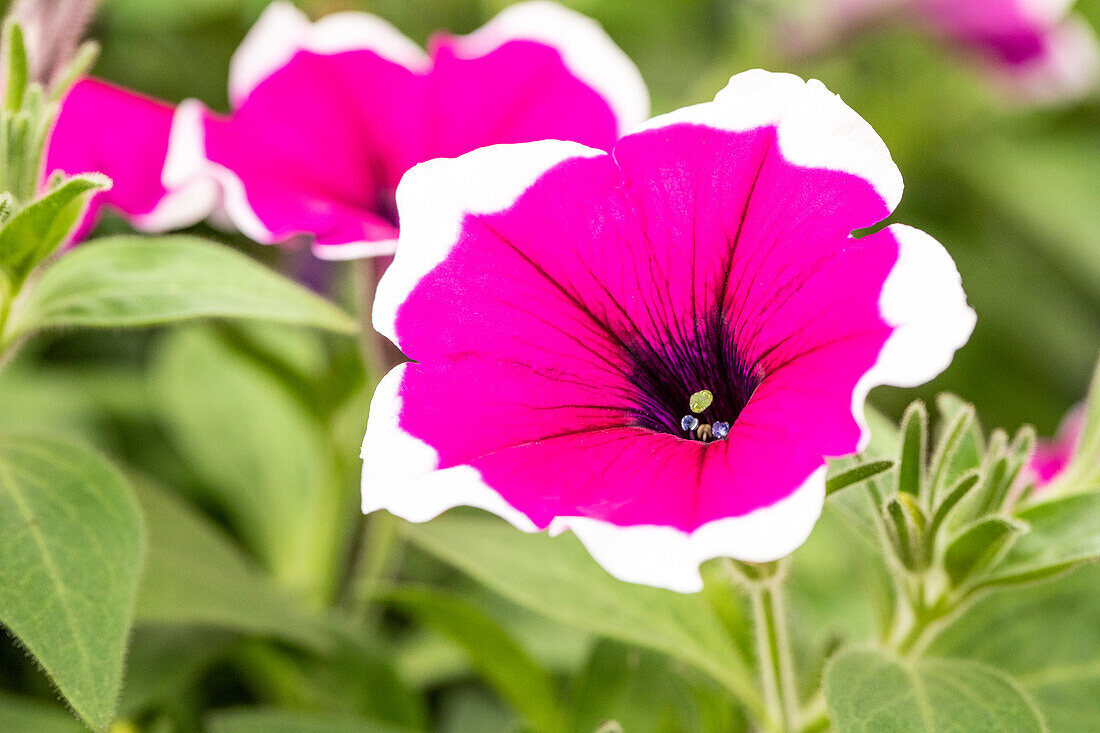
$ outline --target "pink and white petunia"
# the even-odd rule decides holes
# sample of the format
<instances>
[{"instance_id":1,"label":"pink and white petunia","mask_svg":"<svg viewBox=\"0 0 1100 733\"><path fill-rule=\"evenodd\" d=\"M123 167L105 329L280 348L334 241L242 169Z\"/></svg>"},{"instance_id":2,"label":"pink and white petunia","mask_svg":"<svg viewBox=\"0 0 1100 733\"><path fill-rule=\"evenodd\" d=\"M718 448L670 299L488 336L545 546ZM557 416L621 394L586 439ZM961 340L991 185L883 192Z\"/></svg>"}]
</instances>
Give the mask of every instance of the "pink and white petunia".
<instances>
[{"instance_id":1,"label":"pink and white petunia","mask_svg":"<svg viewBox=\"0 0 1100 733\"><path fill-rule=\"evenodd\" d=\"M111 190L94 195L75 238L79 239L92 227L101 206L111 207L125 217L135 228L145 231L164 231L194 224L207 216L216 204L217 190L213 181L202 178L183 179L169 192L162 183L162 172L168 149L174 113L172 106L98 80L89 78L78 81L62 100L57 120L49 138L44 169L48 174L58 171L71 175L89 172L101 172L113 179Z\"/></svg>"},{"instance_id":2,"label":"pink and white petunia","mask_svg":"<svg viewBox=\"0 0 1100 733\"><path fill-rule=\"evenodd\" d=\"M1084 428L1086 413L1085 407L1082 403L1066 414L1053 439L1038 441L1032 455L1025 468L1025 475L1029 481L1034 482L1037 491L1041 491L1060 477L1076 455Z\"/></svg>"},{"instance_id":3,"label":"pink and white petunia","mask_svg":"<svg viewBox=\"0 0 1100 733\"><path fill-rule=\"evenodd\" d=\"M648 94L636 68L594 21L553 3L538 1L510 6L477 32L464 36L438 34L425 52L381 18L358 12L336 13L313 23L287 2L270 4L231 61L229 94L232 111L229 116L215 115L193 100L181 106L181 119L189 133L180 135L172 149L166 174L170 181L188 179L201 170L216 179L225 191L224 207L233 225L258 242L277 243L299 234L313 235L316 256L332 260L393 253L398 228L392 195L403 173L415 164L435 157L452 157L489 144L561 139L609 150L621 132L648 116Z\"/></svg>"},{"instance_id":4,"label":"pink and white petunia","mask_svg":"<svg viewBox=\"0 0 1100 733\"><path fill-rule=\"evenodd\" d=\"M917 23L986 59L1016 91L1036 101L1078 97L1094 89L1100 70L1100 54L1095 34L1083 20L1069 12L1075 0L833 0L818 7L831 17L824 19L824 26L849 28L884 19L902 18Z\"/></svg>"},{"instance_id":5,"label":"pink and white petunia","mask_svg":"<svg viewBox=\"0 0 1100 733\"><path fill-rule=\"evenodd\" d=\"M412 360L389 373L374 392L363 450L363 511L385 509L410 521L423 522L458 504L493 511L524 531L574 531L598 562L617 578L688 592L702 587L698 564L717 555L764 562L789 554L807 538L823 507L826 458L853 454L870 439L862 415L865 397L875 384L917 385L942 372L975 325L950 256L931 236L898 223L858 239L851 234L887 218L901 198L902 179L884 144L867 123L818 82L756 70L736 75L714 101L656 117L624 136L609 153L573 142L551 141L486 147L454 159L425 162L407 173L396 193L402 226L395 260L379 284L373 324Z\"/></svg>"},{"instance_id":6,"label":"pink and white petunia","mask_svg":"<svg viewBox=\"0 0 1100 733\"><path fill-rule=\"evenodd\" d=\"M1087 92L1094 86L1100 66L1100 60L1095 35L1082 19L1067 15L1074 0L919 0L919 8L928 22L949 38L984 55L1005 71L1015 86L1033 98L1077 97Z\"/></svg>"}]
</instances>

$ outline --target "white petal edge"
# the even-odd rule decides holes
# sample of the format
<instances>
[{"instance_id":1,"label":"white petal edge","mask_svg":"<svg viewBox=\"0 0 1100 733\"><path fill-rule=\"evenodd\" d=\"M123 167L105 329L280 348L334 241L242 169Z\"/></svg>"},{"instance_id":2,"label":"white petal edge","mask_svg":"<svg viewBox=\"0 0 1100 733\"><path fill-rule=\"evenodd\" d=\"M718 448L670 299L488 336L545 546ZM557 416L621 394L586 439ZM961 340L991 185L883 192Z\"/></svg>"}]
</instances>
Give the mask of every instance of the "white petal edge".
<instances>
[{"instance_id":1,"label":"white petal edge","mask_svg":"<svg viewBox=\"0 0 1100 733\"><path fill-rule=\"evenodd\" d=\"M899 246L898 258L884 284L879 303L880 313L884 321L895 329L882 348L874 365L859 380L853 394L852 412L861 428L859 450L863 450L871 440L864 414L864 404L871 389L880 385L914 387L933 379L949 366L956 351L967 342L976 324L976 314L967 303L960 276L950 255L936 239L921 230L903 224L893 224L883 230L893 235Z\"/></svg>"},{"instance_id":2,"label":"white petal edge","mask_svg":"<svg viewBox=\"0 0 1100 733\"><path fill-rule=\"evenodd\" d=\"M583 517L556 518L549 527L552 536L570 528L592 556L608 573L622 581L659 587L682 593L693 593L702 590L703 582L699 569L702 562L717 557L727 557L749 562L769 562L787 556L805 542L820 516L824 504L826 467L822 466L813 472L794 493L776 503L745 515L714 520L691 532L685 532L671 527L647 525L622 527L601 520Z\"/></svg>"},{"instance_id":3,"label":"white petal edge","mask_svg":"<svg viewBox=\"0 0 1100 733\"><path fill-rule=\"evenodd\" d=\"M193 112L183 107L199 103L189 100L180 105L174 113L169 131L169 139L161 174L161 183L167 192L151 212L130 218L134 227L144 232L160 232L192 225L208 217L220 203L220 190L216 182L204 173L205 160L201 147L201 125L195 128L196 120ZM196 133L200 136L196 145Z\"/></svg>"},{"instance_id":4,"label":"white petal edge","mask_svg":"<svg viewBox=\"0 0 1100 733\"><path fill-rule=\"evenodd\" d=\"M346 261L395 254L397 243L397 239L386 239L384 240L351 242L339 244L319 244L315 242L312 246L312 253L319 259L330 261Z\"/></svg>"},{"instance_id":5,"label":"white petal edge","mask_svg":"<svg viewBox=\"0 0 1100 733\"><path fill-rule=\"evenodd\" d=\"M714 520L691 532L654 525L621 527L601 520L583 517L563 517L553 520L548 530L552 536L571 529L605 570L618 579L686 593L698 592L703 584L698 565L713 557L729 557L751 562L768 562L788 555L806 541L825 504L825 465L814 471L793 494L774 504L741 516ZM476 468L466 465L439 470L436 450L402 430L398 418L401 409L400 384L410 363L396 367L381 380L372 398L362 452L362 510L365 514L383 509L410 522L424 523L457 506L473 506L500 516L521 531L532 533L541 531L532 521L485 483Z\"/></svg>"},{"instance_id":6,"label":"white petal edge","mask_svg":"<svg viewBox=\"0 0 1100 733\"><path fill-rule=\"evenodd\" d=\"M430 62L425 52L388 22L368 13L350 11L333 13L312 24L305 14L290 3L279 0L268 5L231 58L229 70L229 98L233 107L237 108L261 82L284 65L301 49L324 55L357 50L371 50L383 58L416 71L426 71Z\"/></svg>"},{"instance_id":7,"label":"white petal edge","mask_svg":"<svg viewBox=\"0 0 1100 733\"><path fill-rule=\"evenodd\" d=\"M1020 12L1035 23L1045 27L1056 24L1065 17L1076 0L1017 0Z\"/></svg>"},{"instance_id":8,"label":"white petal edge","mask_svg":"<svg viewBox=\"0 0 1100 733\"><path fill-rule=\"evenodd\" d=\"M713 101L683 108L651 119L630 131L629 135L684 123L708 126L716 129L737 132L768 126L776 126L779 150L785 160L796 165L845 172L867 180L883 199L891 212L901 200L903 188L902 177L884 142L867 122L817 80L804 81L796 75L753 69L735 75Z\"/></svg>"},{"instance_id":9,"label":"white petal edge","mask_svg":"<svg viewBox=\"0 0 1100 733\"><path fill-rule=\"evenodd\" d=\"M398 309L423 277L446 259L459 237L463 218L468 214L494 213L506 209L541 176L555 166L569 159L605 156L606 152L568 141L546 140L529 143L495 145L481 148L452 159L435 159L416 165L403 175L396 192L397 209L402 223L394 260L378 284L372 315L373 328L400 347L395 324Z\"/></svg>"},{"instance_id":10,"label":"white petal edge","mask_svg":"<svg viewBox=\"0 0 1100 733\"><path fill-rule=\"evenodd\" d=\"M211 180L221 191L220 207L236 229L255 241L266 244L271 244L279 241L258 217L248 201L243 183L237 175L226 167L208 160L205 151L205 130L203 121L208 112L205 106L197 100L187 99L178 105L173 118L165 164L162 175L163 185L170 190L195 180Z\"/></svg>"},{"instance_id":11,"label":"white petal edge","mask_svg":"<svg viewBox=\"0 0 1100 733\"><path fill-rule=\"evenodd\" d=\"M463 58L474 58L486 55L511 40L526 40L552 47L558 51L567 69L577 78L597 92L607 101L616 117L619 135L646 119L650 112L650 100L647 88L637 67L595 20L549 0L531 0L507 7L480 29L456 39L456 53Z\"/></svg>"},{"instance_id":12,"label":"white petal edge","mask_svg":"<svg viewBox=\"0 0 1100 733\"><path fill-rule=\"evenodd\" d=\"M168 191L151 211L144 214L129 217L131 224L137 229L144 232L155 233L185 228L201 221L208 217L218 204L220 191L216 183L208 179L198 178L186 182Z\"/></svg>"},{"instance_id":13,"label":"white petal edge","mask_svg":"<svg viewBox=\"0 0 1100 733\"><path fill-rule=\"evenodd\" d=\"M399 421L401 398L398 394L403 377L410 364L402 364L390 371L377 385L371 401L366 433L361 453L363 459L362 486L362 510L364 514L383 509L410 522L425 522L456 506L471 506L483 509L502 517L520 530L534 532L539 530L526 516L506 502L498 493L485 484L477 470L470 466L458 466L438 471L438 454L433 448L402 430Z\"/></svg>"}]
</instances>

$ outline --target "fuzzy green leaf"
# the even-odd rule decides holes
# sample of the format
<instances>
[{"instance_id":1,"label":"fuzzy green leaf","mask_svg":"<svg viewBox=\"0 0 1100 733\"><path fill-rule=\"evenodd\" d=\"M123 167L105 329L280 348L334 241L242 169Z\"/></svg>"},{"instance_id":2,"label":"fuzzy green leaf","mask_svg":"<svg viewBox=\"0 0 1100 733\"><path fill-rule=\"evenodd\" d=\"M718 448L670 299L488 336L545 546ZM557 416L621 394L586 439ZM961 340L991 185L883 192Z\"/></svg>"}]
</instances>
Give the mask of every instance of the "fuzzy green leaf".
<instances>
[{"instance_id":1,"label":"fuzzy green leaf","mask_svg":"<svg viewBox=\"0 0 1100 733\"><path fill-rule=\"evenodd\" d=\"M841 490L868 480L890 469L895 465L893 461L882 460L873 461L857 465L828 478L826 482L826 496L831 495Z\"/></svg>"},{"instance_id":2,"label":"fuzzy green leaf","mask_svg":"<svg viewBox=\"0 0 1100 733\"><path fill-rule=\"evenodd\" d=\"M946 731L981 731L985 733L1038 733L1048 730L1041 714L1019 685L1001 672L981 664L965 660L925 658L914 660L897 659L877 650L853 649L836 656L825 670L824 685L830 720L836 733L942 733Z\"/></svg>"},{"instance_id":3,"label":"fuzzy green leaf","mask_svg":"<svg viewBox=\"0 0 1100 733\"><path fill-rule=\"evenodd\" d=\"M961 477L957 483L946 492L943 499L937 506L929 524L929 532L930 542L934 542L941 528L945 526L947 520L951 515L954 509L962 500L981 480L980 471L972 470Z\"/></svg>"},{"instance_id":4,"label":"fuzzy green leaf","mask_svg":"<svg viewBox=\"0 0 1100 733\"><path fill-rule=\"evenodd\" d=\"M5 75L4 83L5 91L4 109L9 112L14 112L20 109L28 81L28 61L23 30L17 23L9 22L5 30L3 64Z\"/></svg>"},{"instance_id":5,"label":"fuzzy green leaf","mask_svg":"<svg viewBox=\"0 0 1100 733\"><path fill-rule=\"evenodd\" d=\"M351 333L357 329L355 321L331 303L227 247L184 236L157 238L122 236L85 243L47 268L23 305L14 316L13 335L56 327L139 327L207 317L263 320Z\"/></svg>"},{"instance_id":6,"label":"fuzzy green leaf","mask_svg":"<svg viewBox=\"0 0 1100 733\"><path fill-rule=\"evenodd\" d=\"M69 233L93 191L111 188L111 180L99 174L85 174L68 179L18 212L0 228L0 265L8 274L13 285L20 285L34 267L56 250Z\"/></svg>"},{"instance_id":7,"label":"fuzzy green leaf","mask_svg":"<svg viewBox=\"0 0 1100 733\"><path fill-rule=\"evenodd\" d=\"M995 563L1011 542L1028 530L1025 523L996 516L980 520L969 526L950 542L944 554L944 567L953 585L958 586L968 579L978 575Z\"/></svg>"},{"instance_id":8,"label":"fuzzy green leaf","mask_svg":"<svg viewBox=\"0 0 1100 733\"><path fill-rule=\"evenodd\" d=\"M943 493L962 472L980 467L982 456L982 438L976 420L974 408L969 404L957 407L937 444L930 466L931 470L929 479L930 505L939 501Z\"/></svg>"},{"instance_id":9,"label":"fuzzy green leaf","mask_svg":"<svg viewBox=\"0 0 1100 733\"><path fill-rule=\"evenodd\" d=\"M135 594L142 563L143 528L140 513L124 478L107 461L81 446L47 439L7 435L0 437L0 619L42 665L78 715L95 729L104 729L111 722L122 681L123 655L133 615Z\"/></svg>"},{"instance_id":10,"label":"fuzzy green leaf","mask_svg":"<svg viewBox=\"0 0 1100 733\"><path fill-rule=\"evenodd\" d=\"M1100 566L1087 566L1046 583L1012 587L985 596L958 618L933 642L930 654L962 656L995 667L1014 678L1033 698L1044 714L1052 731L1094 731L1100 718L1100 633Z\"/></svg>"},{"instance_id":11,"label":"fuzzy green leaf","mask_svg":"<svg viewBox=\"0 0 1100 733\"><path fill-rule=\"evenodd\" d=\"M1050 576L1100 557L1100 493L1094 492L1060 498L1032 506L1018 513L1018 518L1030 524L1030 531L1017 541L987 582L998 584L1019 582Z\"/></svg>"},{"instance_id":12,"label":"fuzzy green leaf","mask_svg":"<svg viewBox=\"0 0 1100 733\"><path fill-rule=\"evenodd\" d=\"M920 494L921 487L924 482L924 467L926 459L928 419L927 410L922 402L918 401L911 404L904 414L900 429L902 440L898 472L898 491L916 496Z\"/></svg>"}]
</instances>

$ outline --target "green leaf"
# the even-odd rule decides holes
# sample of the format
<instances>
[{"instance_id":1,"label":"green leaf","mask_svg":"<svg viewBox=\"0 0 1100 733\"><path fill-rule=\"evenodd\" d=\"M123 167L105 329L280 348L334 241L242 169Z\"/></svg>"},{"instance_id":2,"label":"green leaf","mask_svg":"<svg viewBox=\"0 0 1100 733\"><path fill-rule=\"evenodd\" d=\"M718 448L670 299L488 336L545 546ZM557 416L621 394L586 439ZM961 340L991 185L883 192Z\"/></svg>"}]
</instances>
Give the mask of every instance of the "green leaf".
<instances>
[{"instance_id":1,"label":"green leaf","mask_svg":"<svg viewBox=\"0 0 1100 733\"><path fill-rule=\"evenodd\" d=\"M830 720L837 733L941 733L947 731L995 733L1022 733L1047 731L1046 726L1039 711L1019 686L1003 673L981 664L965 660L926 658L911 660L895 658L881 651L866 649L851 649L840 654L826 667L824 687Z\"/></svg>"},{"instance_id":2,"label":"green leaf","mask_svg":"<svg viewBox=\"0 0 1100 733\"><path fill-rule=\"evenodd\" d=\"M242 708L238 710L226 710L209 715L207 721L209 733L407 733L407 730L386 724L377 723L354 715L327 713L305 713L287 710L254 708Z\"/></svg>"},{"instance_id":3,"label":"green leaf","mask_svg":"<svg viewBox=\"0 0 1100 733\"><path fill-rule=\"evenodd\" d=\"M4 57L3 69L5 73L4 85L5 89L5 100L4 107L7 112L17 112L21 107L28 80L28 62L23 31L20 25L14 22L9 22L5 30Z\"/></svg>"},{"instance_id":4,"label":"green leaf","mask_svg":"<svg viewBox=\"0 0 1100 733\"><path fill-rule=\"evenodd\" d=\"M1014 587L985 596L952 623L932 644L930 653L966 657L995 667L1014 678L1034 699L1054 731L1094 731L1100 716L1100 633L1100 566L1087 566L1046 583Z\"/></svg>"},{"instance_id":5,"label":"green leaf","mask_svg":"<svg viewBox=\"0 0 1100 733\"><path fill-rule=\"evenodd\" d=\"M0 435L0 619L43 666L72 707L92 728L103 729L111 722L120 689L125 646L132 619L135 594L142 563L143 528L140 514L124 478L103 458L77 445L41 438Z\"/></svg>"},{"instance_id":6,"label":"green leaf","mask_svg":"<svg viewBox=\"0 0 1100 733\"><path fill-rule=\"evenodd\" d=\"M0 230L0 265L9 275L14 286L20 285L34 267L51 254L62 242L69 233L87 202L88 197L95 191L108 189L112 186L109 179L99 174L86 174L70 178L18 212Z\"/></svg>"},{"instance_id":7,"label":"green leaf","mask_svg":"<svg viewBox=\"0 0 1100 733\"><path fill-rule=\"evenodd\" d=\"M367 639L360 634L348 634L336 648L323 654L305 654L266 643L258 642L243 646L238 655L245 672L251 672L262 699L277 700L291 709L324 711L338 719L339 715L359 716L365 719L409 729L424 730L427 717L423 698L413 693L396 673L387 654L371 648Z\"/></svg>"},{"instance_id":8,"label":"green leaf","mask_svg":"<svg viewBox=\"0 0 1100 733\"><path fill-rule=\"evenodd\" d=\"M902 441L898 472L898 492L918 496L924 481L923 475L926 456L928 414L923 402L917 401L909 406L902 419L901 430Z\"/></svg>"},{"instance_id":9,"label":"green leaf","mask_svg":"<svg viewBox=\"0 0 1100 733\"><path fill-rule=\"evenodd\" d=\"M893 461L881 460L857 465L828 478L826 482L826 492L827 496L854 485L859 484L888 470L895 465Z\"/></svg>"},{"instance_id":10,"label":"green leaf","mask_svg":"<svg viewBox=\"0 0 1100 733\"><path fill-rule=\"evenodd\" d=\"M930 547L933 547L941 529L952 514L953 510L959 503L981 480L981 473L977 470L972 470L962 476L952 488L946 492L943 499L937 506L930 522L928 531Z\"/></svg>"},{"instance_id":11,"label":"green leaf","mask_svg":"<svg viewBox=\"0 0 1100 733\"><path fill-rule=\"evenodd\" d=\"M522 715L532 731L557 731L563 729L563 719L554 682L550 675L535 663L511 636L495 621L471 603L431 590L404 588L386 594L382 601L413 616L420 624L434 629L461 646L472 664L513 708Z\"/></svg>"},{"instance_id":12,"label":"green leaf","mask_svg":"<svg viewBox=\"0 0 1100 733\"><path fill-rule=\"evenodd\" d=\"M943 491L949 487L959 475L968 470L979 468L981 463L983 439L977 423L973 406L966 405L958 407L939 440L931 464L931 474L929 479L930 505L937 503L940 499Z\"/></svg>"},{"instance_id":13,"label":"green leaf","mask_svg":"<svg viewBox=\"0 0 1100 733\"><path fill-rule=\"evenodd\" d=\"M747 729L726 692L694 670L680 668L664 655L615 642L601 641L594 648L586 665L576 681L570 707L573 719L569 730L590 733L609 720L617 722L623 731L634 733L664 733L668 731L691 731L695 733L730 733Z\"/></svg>"},{"instance_id":14,"label":"green leaf","mask_svg":"<svg viewBox=\"0 0 1100 733\"><path fill-rule=\"evenodd\" d=\"M36 733L86 733L86 727L73 718L70 713L54 701L49 701L13 695L0 690L0 730L16 733L23 731L32 731Z\"/></svg>"},{"instance_id":15,"label":"green leaf","mask_svg":"<svg viewBox=\"0 0 1100 733\"><path fill-rule=\"evenodd\" d=\"M926 519L921 508L912 494L900 492L886 503L886 513L889 520L888 528L892 530L891 537L899 558L905 567L918 570L922 565L925 556L921 551L924 540L924 529L926 525Z\"/></svg>"},{"instance_id":16,"label":"green leaf","mask_svg":"<svg viewBox=\"0 0 1100 733\"><path fill-rule=\"evenodd\" d=\"M571 533L555 538L542 534L525 534L497 520L479 517L446 516L424 525L406 525L405 533L418 547L453 565L514 602L572 626L599 635L657 650L701 669L726 686L748 705L759 708L760 701L753 676L701 594L687 595L616 580L600 568Z\"/></svg>"},{"instance_id":17,"label":"green leaf","mask_svg":"<svg viewBox=\"0 0 1100 733\"><path fill-rule=\"evenodd\" d=\"M187 695L188 690L217 662L226 658L236 637L232 633L199 627L195 628L145 626L138 624L131 637L125 667L125 678L118 709L118 717L136 719L157 708L171 707L175 701Z\"/></svg>"},{"instance_id":18,"label":"green leaf","mask_svg":"<svg viewBox=\"0 0 1100 733\"><path fill-rule=\"evenodd\" d=\"M1015 543L1002 562L993 571L987 583L996 584L1020 582L1049 576L1100 557L1100 493L1092 492L1064 497L1034 505L1018 513L1017 517L1030 525L1030 530Z\"/></svg>"},{"instance_id":19,"label":"green leaf","mask_svg":"<svg viewBox=\"0 0 1100 733\"><path fill-rule=\"evenodd\" d=\"M263 365L241 354L211 328L198 327L168 333L158 352L153 368L154 385L172 438L205 484L205 498L224 512L245 543L282 584L321 604L331 599L345 557L346 541L356 515L357 488L341 481L332 444L320 420Z\"/></svg>"},{"instance_id":20,"label":"green leaf","mask_svg":"<svg viewBox=\"0 0 1100 733\"><path fill-rule=\"evenodd\" d=\"M138 481L135 491L145 516L149 541L145 572L139 588L136 616L139 623L176 626L202 626L256 635L268 635L314 649L324 649L332 644L319 619L312 616L290 597L278 589L219 529L178 499L163 491Z\"/></svg>"},{"instance_id":21,"label":"green leaf","mask_svg":"<svg viewBox=\"0 0 1100 733\"><path fill-rule=\"evenodd\" d=\"M1027 524L1022 522L1001 517L991 517L978 521L966 528L952 540L945 550L943 564L949 578L954 586L961 586L967 579L979 575L997 561L1012 542L1027 531Z\"/></svg>"},{"instance_id":22,"label":"green leaf","mask_svg":"<svg viewBox=\"0 0 1100 733\"><path fill-rule=\"evenodd\" d=\"M47 328L68 327L140 327L205 317L255 319L319 328L350 334L358 328L353 319L329 302L229 248L186 236L155 238L122 236L88 242L68 253L45 270L20 308L13 314L12 337Z\"/></svg>"}]
</instances>

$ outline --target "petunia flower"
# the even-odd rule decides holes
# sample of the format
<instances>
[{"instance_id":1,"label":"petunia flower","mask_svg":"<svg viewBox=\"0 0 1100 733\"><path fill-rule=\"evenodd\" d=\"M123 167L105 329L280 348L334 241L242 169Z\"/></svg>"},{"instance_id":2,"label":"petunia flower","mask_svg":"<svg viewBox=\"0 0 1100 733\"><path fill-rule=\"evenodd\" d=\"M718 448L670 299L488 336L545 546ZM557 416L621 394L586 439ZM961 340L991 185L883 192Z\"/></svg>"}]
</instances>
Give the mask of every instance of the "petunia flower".
<instances>
[{"instance_id":1,"label":"petunia flower","mask_svg":"<svg viewBox=\"0 0 1100 733\"><path fill-rule=\"evenodd\" d=\"M983 58L1000 72L999 77L1016 91L1036 101L1079 97L1092 90L1100 73L1100 55L1095 34L1082 19L1068 13L1075 0L834 0L817 7L826 17L814 23L820 33L822 27L832 26L834 31L884 20L905 19L922 26Z\"/></svg>"},{"instance_id":2,"label":"petunia flower","mask_svg":"<svg viewBox=\"0 0 1100 733\"><path fill-rule=\"evenodd\" d=\"M382 379L373 397L363 450L363 511L385 510L419 523L457 505L470 505L496 513L524 531L574 531L597 561L617 578L688 592L701 588L699 562L718 556L765 562L787 555L805 540L823 508L826 458L853 454L870 439L861 411L873 385L918 385L942 371L975 325L952 260L934 238L898 223L858 239L851 234L885 219L900 200L903 181L884 144L865 121L817 82L756 70L736 75L715 100L656 117L621 138L611 153L560 140L492 146L453 159L425 162L407 173L396 193L402 226L395 260L379 284L372 323L411 359Z\"/></svg>"},{"instance_id":3,"label":"petunia flower","mask_svg":"<svg viewBox=\"0 0 1100 733\"><path fill-rule=\"evenodd\" d=\"M1067 468L1076 454L1084 428L1086 415L1085 406L1081 404L1072 409L1061 422L1055 436L1051 439L1038 441L1033 453L1026 466L1024 473L1028 480L1034 482L1037 491L1041 492L1043 488L1054 482Z\"/></svg>"},{"instance_id":4,"label":"petunia flower","mask_svg":"<svg viewBox=\"0 0 1100 733\"><path fill-rule=\"evenodd\" d=\"M172 106L91 78L78 81L62 100L58 116L47 145L45 168L47 174L58 171L71 175L88 172L102 172L113 180L113 188L95 195L74 238L80 239L93 225L100 207L107 206L119 212L136 228L145 231L161 231L188 226L205 218L215 205L218 193L215 182L201 177L182 179L169 192L162 183L162 172L168 149L174 113Z\"/></svg>"},{"instance_id":5,"label":"petunia flower","mask_svg":"<svg viewBox=\"0 0 1100 733\"><path fill-rule=\"evenodd\" d=\"M179 110L186 129L172 149L165 174L170 182L187 179L202 171L214 177L223 187L225 212L240 231L259 242L276 243L300 234L313 235L316 256L332 260L392 253L398 229L392 195L404 171L429 158L455 156L489 144L551 139L573 140L599 148L610 148L621 132L648 116L648 94L637 70L594 21L550 2L526 2L507 8L481 29L467 36L436 35L426 53L379 17L357 12L339 12L313 23L287 2L270 4L232 59L229 84L230 116L214 115L197 102L185 102Z\"/></svg>"}]
</instances>

